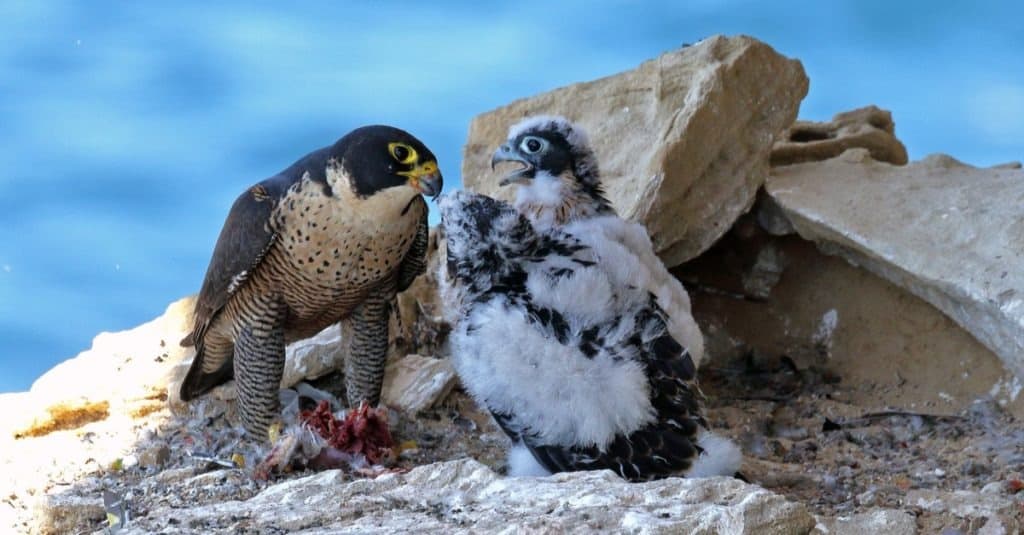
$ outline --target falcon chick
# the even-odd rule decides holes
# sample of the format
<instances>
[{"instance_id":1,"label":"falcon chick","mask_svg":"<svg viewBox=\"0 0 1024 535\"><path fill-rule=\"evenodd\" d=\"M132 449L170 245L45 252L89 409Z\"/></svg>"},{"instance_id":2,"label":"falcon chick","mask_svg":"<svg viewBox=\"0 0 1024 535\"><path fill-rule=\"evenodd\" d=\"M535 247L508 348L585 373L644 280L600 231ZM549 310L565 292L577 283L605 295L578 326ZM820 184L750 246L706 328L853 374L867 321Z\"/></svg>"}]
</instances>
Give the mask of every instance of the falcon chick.
<instances>
[{"instance_id":1,"label":"falcon chick","mask_svg":"<svg viewBox=\"0 0 1024 535\"><path fill-rule=\"evenodd\" d=\"M355 129L332 145L306 155L287 169L249 188L234 203L222 228L196 304L193 330L181 343L196 346L196 355L180 390L181 399L188 402L233 377L236 381L241 419L247 432L262 438L278 411L278 392L285 361L285 344L311 336L340 319L347 348L344 373L349 404L355 408L361 401L375 406L379 401L388 344L388 307L391 300L426 269L427 206L421 194L437 196L443 185L435 156L422 142L401 129L379 125Z\"/></svg>"},{"instance_id":2,"label":"falcon chick","mask_svg":"<svg viewBox=\"0 0 1024 535\"><path fill-rule=\"evenodd\" d=\"M734 475L742 457L735 444L706 430L691 356L671 335L655 298L644 288L622 282L622 273L640 269L638 258L629 254L616 258L601 258L593 244L604 237L568 233L558 229L539 230L512 207L492 198L466 192L454 192L442 198L440 206L447 246L446 260L439 275L459 312L451 337L453 362L464 386L481 406L486 407L514 443L509 453L509 475L537 475L563 471L610 469L633 481L672 476Z\"/></svg>"},{"instance_id":3,"label":"falcon chick","mask_svg":"<svg viewBox=\"0 0 1024 535\"><path fill-rule=\"evenodd\" d=\"M605 197L596 156L583 129L561 116L535 116L523 120L509 128L508 140L495 151L491 163L492 168L502 162L511 162L519 165L502 178L500 185L517 185L515 207L539 229L562 227L571 234L594 234L604 236L600 242L601 256L616 257L630 253L640 262L636 273L631 274L632 282L654 294L660 307L667 313L670 334L686 347L697 365L704 359L704 340L692 316L690 299L682 284L668 272L663 262L658 258L645 228L640 224L626 221L619 216Z\"/></svg>"}]
</instances>

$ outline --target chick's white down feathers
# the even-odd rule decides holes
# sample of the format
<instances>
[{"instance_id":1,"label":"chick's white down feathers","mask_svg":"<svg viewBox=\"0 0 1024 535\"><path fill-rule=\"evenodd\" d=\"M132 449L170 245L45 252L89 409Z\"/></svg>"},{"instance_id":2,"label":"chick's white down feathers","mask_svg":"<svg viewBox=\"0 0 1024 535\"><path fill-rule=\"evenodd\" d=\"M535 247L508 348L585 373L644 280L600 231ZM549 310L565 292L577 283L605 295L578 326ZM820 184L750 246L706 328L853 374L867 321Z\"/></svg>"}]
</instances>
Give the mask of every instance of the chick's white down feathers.
<instances>
[{"instance_id":1,"label":"chick's white down feathers","mask_svg":"<svg viewBox=\"0 0 1024 535\"><path fill-rule=\"evenodd\" d=\"M657 276L634 251L651 245L642 228L610 216L571 223L560 230L539 233L523 217L499 201L459 191L440 201L448 248L439 276L445 295L458 306L451 341L453 361L464 385L480 405L487 407L514 441L509 458L510 475L534 475L554 470L551 466L596 466L593 454L580 451L603 452L615 441L620 444L639 430L646 429L643 447L669 456L671 442L685 441L675 462L681 475L731 474L738 468L740 456L736 446L704 429L695 385L689 388L695 370L684 349L669 338L668 324L647 287L658 287ZM646 478L642 462L651 462L650 453L648 458L632 463L632 453L616 457L620 474L632 478ZM668 384L670 399L656 409L652 400L663 395L651 390L655 384ZM663 354L668 360L663 364L651 361ZM542 460L549 453L562 460ZM538 455L536 448L550 448ZM664 292L671 298L670 284Z\"/></svg>"},{"instance_id":2,"label":"chick's white down feathers","mask_svg":"<svg viewBox=\"0 0 1024 535\"><path fill-rule=\"evenodd\" d=\"M628 263L632 272L616 281L621 284L628 280L655 295L659 306L667 314L669 332L689 351L695 365L699 367L704 359L704 342L702 334L692 316L690 299L684 287L669 271L655 253L650 237L642 225L627 221L613 214L587 218L576 218L564 225L564 231L581 238L597 250L602 257L611 258L632 255L635 261ZM550 115L538 115L525 118L509 128L507 137L510 142L525 134L549 133L562 136L571 147L571 152L577 160L574 167L576 173L585 175L585 180L593 184L600 184L600 174L597 160L585 130L565 117ZM569 194L566 182L543 169L538 169L535 177L527 182L517 185L515 205L537 228L543 230L557 227L556 211ZM616 245L626 248L628 252L608 251ZM535 207L547 207L538 211Z\"/></svg>"}]
</instances>

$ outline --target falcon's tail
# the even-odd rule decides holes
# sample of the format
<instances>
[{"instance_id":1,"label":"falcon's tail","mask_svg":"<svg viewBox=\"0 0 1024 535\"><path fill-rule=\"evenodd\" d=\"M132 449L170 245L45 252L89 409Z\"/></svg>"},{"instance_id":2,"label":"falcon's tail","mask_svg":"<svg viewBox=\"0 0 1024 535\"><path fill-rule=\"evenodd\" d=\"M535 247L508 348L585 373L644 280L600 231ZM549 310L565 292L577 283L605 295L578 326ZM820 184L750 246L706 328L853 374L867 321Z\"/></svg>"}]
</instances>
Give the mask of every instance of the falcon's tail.
<instances>
[{"instance_id":1,"label":"falcon's tail","mask_svg":"<svg viewBox=\"0 0 1024 535\"><path fill-rule=\"evenodd\" d=\"M228 381L233 378L233 360L230 351L226 357L219 358L220 364L213 372L203 372L204 361L210 358L203 343L196 344L197 351L185 378L181 385L179 393L181 400L187 402L206 393L215 387Z\"/></svg>"},{"instance_id":2,"label":"falcon's tail","mask_svg":"<svg viewBox=\"0 0 1024 535\"><path fill-rule=\"evenodd\" d=\"M179 345L182 347L191 347L196 345L195 338L195 332L192 332L179 341Z\"/></svg>"}]
</instances>

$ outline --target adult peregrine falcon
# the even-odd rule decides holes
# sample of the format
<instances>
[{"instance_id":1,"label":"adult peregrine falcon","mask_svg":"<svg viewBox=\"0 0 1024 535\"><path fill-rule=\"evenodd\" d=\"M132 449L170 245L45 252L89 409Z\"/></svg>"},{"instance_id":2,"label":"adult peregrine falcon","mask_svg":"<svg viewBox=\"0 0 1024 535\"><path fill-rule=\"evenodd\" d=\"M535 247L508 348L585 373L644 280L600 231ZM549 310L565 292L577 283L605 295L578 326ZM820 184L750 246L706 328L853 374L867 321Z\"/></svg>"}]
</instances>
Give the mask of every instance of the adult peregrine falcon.
<instances>
[{"instance_id":1,"label":"adult peregrine falcon","mask_svg":"<svg viewBox=\"0 0 1024 535\"><path fill-rule=\"evenodd\" d=\"M668 314L669 332L688 349L696 364L700 366L704 353L703 336L692 317L690 299L681 283L671 275L656 254L646 229L642 225L621 219L605 196L600 177L598 161L584 130L564 117L554 116L535 116L524 119L510 128L507 141L496 150L491 161L492 168L503 161L518 164L501 181L501 185L517 185L515 207L539 229L566 227L569 233L599 235L609 242L606 247L620 246L632 252L640 262L635 282L656 296L659 306Z\"/></svg>"},{"instance_id":2,"label":"adult peregrine falcon","mask_svg":"<svg viewBox=\"0 0 1024 535\"><path fill-rule=\"evenodd\" d=\"M443 185L435 156L424 144L404 130L378 125L355 129L332 145L308 154L283 171L249 188L235 201L221 231L196 304L193 330L181 343L196 346L196 356L181 387L180 398L186 402L235 377L242 421L248 432L261 438L277 414L279 385L285 360L285 344L305 338L340 320L348 351L345 360L345 379L349 404L378 404L388 344L388 307L396 292L405 290L425 269L428 232L426 203L421 194L438 195Z\"/></svg>"},{"instance_id":3,"label":"adult peregrine falcon","mask_svg":"<svg viewBox=\"0 0 1024 535\"><path fill-rule=\"evenodd\" d=\"M694 364L688 352L669 334L664 315L652 294L631 283L639 261L632 255L601 259L600 237L568 234L561 229L538 230L510 206L489 197L457 191L442 198L440 205L447 246L446 261L439 274L459 313L451 338L453 362L463 384L479 404L488 409L514 443L509 453L509 475L534 475L565 471L610 469L633 481L672 476L734 475L741 464L741 453L733 443L710 432L703 417Z\"/></svg>"}]
</instances>

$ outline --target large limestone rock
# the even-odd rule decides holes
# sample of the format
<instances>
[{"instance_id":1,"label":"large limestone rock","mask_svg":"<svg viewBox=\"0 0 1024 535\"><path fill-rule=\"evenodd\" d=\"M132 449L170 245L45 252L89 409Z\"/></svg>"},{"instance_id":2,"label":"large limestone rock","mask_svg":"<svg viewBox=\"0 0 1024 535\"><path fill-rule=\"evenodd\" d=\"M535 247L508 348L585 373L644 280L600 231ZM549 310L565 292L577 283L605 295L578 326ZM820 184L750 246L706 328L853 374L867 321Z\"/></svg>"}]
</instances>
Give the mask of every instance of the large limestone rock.
<instances>
[{"instance_id":1,"label":"large limestone rock","mask_svg":"<svg viewBox=\"0 0 1024 535\"><path fill-rule=\"evenodd\" d=\"M830 122L796 121L776 143L771 154L771 166L778 166L830 159L851 148L867 148L874 160L904 166L908 161L907 148L895 137L895 126L890 112L874 105L836 114Z\"/></svg>"},{"instance_id":2,"label":"large limestone rock","mask_svg":"<svg viewBox=\"0 0 1024 535\"><path fill-rule=\"evenodd\" d=\"M545 478L503 478L475 460L463 459L418 467L411 472L346 483L344 474L334 470L273 485L247 501L227 501L183 510L157 506L128 526L124 533L149 533L167 528L172 518L175 532L248 531L271 532L390 533L423 532L466 533L507 532L511 529L546 533L591 532L783 534L809 533L816 523L814 517L803 507L767 490L730 478L672 479L640 484L628 483L608 471L567 473Z\"/></svg>"},{"instance_id":3,"label":"large limestone rock","mask_svg":"<svg viewBox=\"0 0 1024 535\"><path fill-rule=\"evenodd\" d=\"M609 197L621 215L646 225L659 255L670 268L698 255L729 229L737 217L748 209L768 173L769 154L775 137L794 121L800 102L808 91L808 80L799 61L783 57L766 44L745 36L727 38L716 36L647 61L633 70L590 82L580 83L512 103L476 117L471 124L462 167L463 183L467 188L510 199L511 190L498 190L498 176L489 169L490 155L505 138L509 126L525 116L544 113L564 115L586 127L596 151Z\"/></svg>"},{"instance_id":4,"label":"large limestone rock","mask_svg":"<svg viewBox=\"0 0 1024 535\"><path fill-rule=\"evenodd\" d=\"M908 290L937 307L995 352L1018 377L1024 378L1024 251L1021 245L1024 228L1024 171L1010 168L977 169L943 155L935 155L901 168L872 160L865 149L852 149L839 157L822 162L792 165L774 169L766 187L801 236L814 241L824 250L839 255Z\"/></svg>"}]
</instances>

